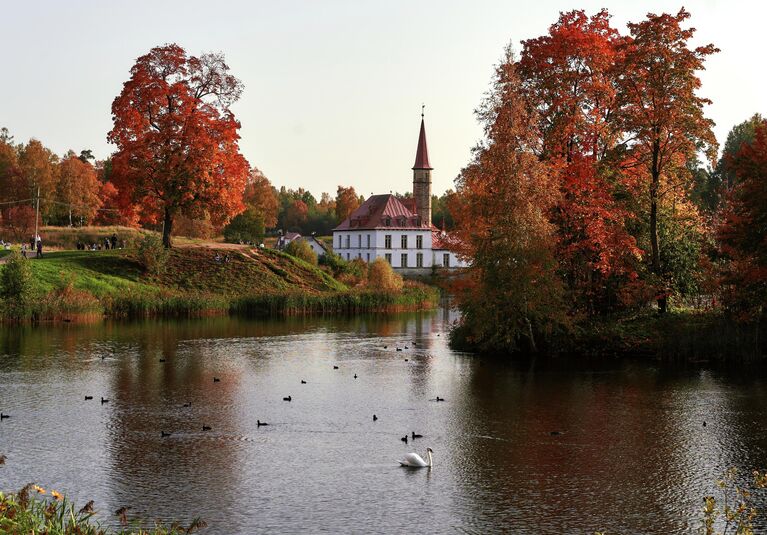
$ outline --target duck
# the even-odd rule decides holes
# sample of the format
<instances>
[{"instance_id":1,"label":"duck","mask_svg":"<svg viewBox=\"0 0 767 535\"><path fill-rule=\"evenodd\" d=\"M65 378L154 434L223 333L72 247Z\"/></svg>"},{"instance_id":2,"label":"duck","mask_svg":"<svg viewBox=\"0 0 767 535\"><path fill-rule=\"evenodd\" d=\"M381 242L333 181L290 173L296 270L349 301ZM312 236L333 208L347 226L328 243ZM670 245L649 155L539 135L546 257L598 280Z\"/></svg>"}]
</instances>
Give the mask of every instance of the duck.
<instances>
[{"instance_id":1,"label":"duck","mask_svg":"<svg viewBox=\"0 0 767 535\"><path fill-rule=\"evenodd\" d=\"M334 365L333 368L335 370L339 369L340 368L336 365Z\"/></svg>"},{"instance_id":2,"label":"duck","mask_svg":"<svg viewBox=\"0 0 767 535\"><path fill-rule=\"evenodd\" d=\"M358 377L356 373L355 373L353 377L355 378L353 379L357 379Z\"/></svg>"},{"instance_id":3,"label":"duck","mask_svg":"<svg viewBox=\"0 0 767 535\"><path fill-rule=\"evenodd\" d=\"M397 347L396 350L397 352L401 352L402 350L401 348Z\"/></svg>"},{"instance_id":4,"label":"duck","mask_svg":"<svg viewBox=\"0 0 767 535\"><path fill-rule=\"evenodd\" d=\"M257 420L257 427L264 426L268 426L269 424L265 422L261 422L260 420Z\"/></svg>"},{"instance_id":5,"label":"duck","mask_svg":"<svg viewBox=\"0 0 767 535\"><path fill-rule=\"evenodd\" d=\"M308 383L304 380L301 380L301 384L306 384Z\"/></svg>"},{"instance_id":6,"label":"duck","mask_svg":"<svg viewBox=\"0 0 767 535\"><path fill-rule=\"evenodd\" d=\"M184 403L183 406L185 408L191 407L192 404L190 400L189 402Z\"/></svg>"},{"instance_id":7,"label":"duck","mask_svg":"<svg viewBox=\"0 0 767 535\"><path fill-rule=\"evenodd\" d=\"M385 345L384 344L383 349L388 349L388 347L389 346Z\"/></svg>"},{"instance_id":8,"label":"duck","mask_svg":"<svg viewBox=\"0 0 767 535\"><path fill-rule=\"evenodd\" d=\"M292 396L289 395L289 396L283 398L283 401L288 401L288 402L292 401Z\"/></svg>"},{"instance_id":9,"label":"duck","mask_svg":"<svg viewBox=\"0 0 767 535\"><path fill-rule=\"evenodd\" d=\"M10 416L10 415L0 412L0 420L9 418Z\"/></svg>"},{"instance_id":10,"label":"duck","mask_svg":"<svg viewBox=\"0 0 767 535\"><path fill-rule=\"evenodd\" d=\"M100 401L102 405L103 404L104 404L109 402L110 400L103 397L102 396Z\"/></svg>"},{"instance_id":11,"label":"duck","mask_svg":"<svg viewBox=\"0 0 767 535\"><path fill-rule=\"evenodd\" d=\"M435 401L439 402L441 401L445 401L445 399L438 396L437 396Z\"/></svg>"},{"instance_id":12,"label":"duck","mask_svg":"<svg viewBox=\"0 0 767 535\"><path fill-rule=\"evenodd\" d=\"M214 384L216 382L220 382L220 378L216 377L214 377L213 380Z\"/></svg>"},{"instance_id":13,"label":"duck","mask_svg":"<svg viewBox=\"0 0 767 535\"><path fill-rule=\"evenodd\" d=\"M373 418L372 418L374 422L378 420L378 417L374 414L373 413Z\"/></svg>"},{"instance_id":14,"label":"duck","mask_svg":"<svg viewBox=\"0 0 767 535\"><path fill-rule=\"evenodd\" d=\"M210 431L212 428L210 426L204 425L202 427L202 431Z\"/></svg>"},{"instance_id":15,"label":"duck","mask_svg":"<svg viewBox=\"0 0 767 535\"><path fill-rule=\"evenodd\" d=\"M427 460L424 460L421 456L416 453L410 453L406 454L404 459L398 461L402 467L417 468L421 468L426 467L431 468L433 464L432 455L433 451L431 448L427 448Z\"/></svg>"},{"instance_id":16,"label":"duck","mask_svg":"<svg viewBox=\"0 0 767 535\"><path fill-rule=\"evenodd\" d=\"M167 437L171 436L171 433L169 432L161 431L161 437Z\"/></svg>"},{"instance_id":17,"label":"duck","mask_svg":"<svg viewBox=\"0 0 767 535\"><path fill-rule=\"evenodd\" d=\"M408 442L408 436L406 435L400 439L402 441L407 444Z\"/></svg>"},{"instance_id":18,"label":"duck","mask_svg":"<svg viewBox=\"0 0 767 535\"><path fill-rule=\"evenodd\" d=\"M92 400L93 398L93 396L89 396L88 395L84 396L84 399L87 400Z\"/></svg>"},{"instance_id":19,"label":"duck","mask_svg":"<svg viewBox=\"0 0 767 535\"><path fill-rule=\"evenodd\" d=\"M559 436L563 434L563 432L562 431L554 430L555 431L551 431L550 434L552 436Z\"/></svg>"},{"instance_id":20,"label":"duck","mask_svg":"<svg viewBox=\"0 0 767 535\"><path fill-rule=\"evenodd\" d=\"M407 362L410 360L407 358L405 358L404 361Z\"/></svg>"},{"instance_id":21,"label":"duck","mask_svg":"<svg viewBox=\"0 0 767 535\"><path fill-rule=\"evenodd\" d=\"M413 439L419 438L423 438L423 435L419 434L414 433L416 432L411 432L412 438Z\"/></svg>"},{"instance_id":22,"label":"duck","mask_svg":"<svg viewBox=\"0 0 767 535\"><path fill-rule=\"evenodd\" d=\"M158 360L160 361L158 362L162 363L166 362L166 359L162 358Z\"/></svg>"}]
</instances>

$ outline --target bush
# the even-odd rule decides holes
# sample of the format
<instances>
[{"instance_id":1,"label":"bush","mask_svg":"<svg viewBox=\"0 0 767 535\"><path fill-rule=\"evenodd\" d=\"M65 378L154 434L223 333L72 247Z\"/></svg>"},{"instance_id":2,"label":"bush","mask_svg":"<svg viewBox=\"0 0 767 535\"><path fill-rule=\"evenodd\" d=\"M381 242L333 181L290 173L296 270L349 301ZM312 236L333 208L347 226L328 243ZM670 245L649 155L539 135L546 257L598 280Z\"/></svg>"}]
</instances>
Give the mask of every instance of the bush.
<instances>
[{"instance_id":1,"label":"bush","mask_svg":"<svg viewBox=\"0 0 767 535\"><path fill-rule=\"evenodd\" d=\"M379 257L369 266L368 279L368 285L373 288L386 291L394 291L401 290L403 286L403 280L401 276L396 273L388 262L384 258Z\"/></svg>"},{"instance_id":2,"label":"bush","mask_svg":"<svg viewBox=\"0 0 767 535\"><path fill-rule=\"evenodd\" d=\"M223 234L226 241L231 243L248 242L256 243L264 234L264 221L263 217L258 211L251 207L249 207L242 213L234 217L228 225L224 229Z\"/></svg>"},{"instance_id":3,"label":"bush","mask_svg":"<svg viewBox=\"0 0 767 535\"><path fill-rule=\"evenodd\" d=\"M29 261L21 255L18 251L14 251L4 267L0 276L0 293L4 300L6 314L10 317L15 318L22 318L26 316L29 311L32 300L32 273L29 265Z\"/></svg>"},{"instance_id":4,"label":"bush","mask_svg":"<svg viewBox=\"0 0 767 535\"><path fill-rule=\"evenodd\" d=\"M316 254L311 247L308 242L302 239L295 239L286 246L284 252L290 255L305 261L316 266L318 263L318 259Z\"/></svg>"},{"instance_id":5,"label":"bush","mask_svg":"<svg viewBox=\"0 0 767 535\"><path fill-rule=\"evenodd\" d=\"M165 248L159 235L153 233L147 234L138 240L136 251L136 259L146 271L148 273L155 275L161 274L164 270L169 256L169 250Z\"/></svg>"},{"instance_id":6,"label":"bush","mask_svg":"<svg viewBox=\"0 0 767 535\"><path fill-rule=\"evenodd\" d=\"M337 276L345 272L348 263L340 255L328 250L325 255L321 256L318 260L319 264L329 267L333 275Z\"/></svg>"}]
</instances>

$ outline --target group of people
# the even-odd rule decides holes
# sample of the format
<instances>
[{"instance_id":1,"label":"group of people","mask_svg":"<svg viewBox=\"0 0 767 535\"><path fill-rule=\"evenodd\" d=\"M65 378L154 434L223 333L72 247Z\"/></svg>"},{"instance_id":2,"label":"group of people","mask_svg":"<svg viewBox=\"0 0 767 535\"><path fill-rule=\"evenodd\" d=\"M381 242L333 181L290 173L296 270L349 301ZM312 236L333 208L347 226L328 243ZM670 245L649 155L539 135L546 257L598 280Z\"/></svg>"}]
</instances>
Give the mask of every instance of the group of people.
<instances>
[{"instance_id":1,"label":"group of people","mask_svg":"<svg viewBox=\"0 0 767 535\"><path fill-rule=\"evenodd\" d=\"M222 255L217 252L216 252L214 257L214 261L218 263L229 263L231 260L230 256L227 252L223 255Z\"/></svg>"},{"instance_id":2,"label":"group of people","mask_svg":"<svg viewBox=\"0 0 767 535\"><path fill-rule=\"evenodd\" d=\"M102 241L98 241L91 244L87 244L78 240L76 244L77 250L106 250L122 248L124 247L124 242L120 242L116 234L114 234L110 237L105 237Z\"/></svg>"},{"instance_id":3,"label":"group of people","mask_svg":"<svg viewBox=\"0 0 767 535\"><path fill-rule=\"evenodd\" d=\"M27 247L27 243L22 243L21 248L21 254L24 258L28 258L28 254L36 253L36 258L42 258L43 254L43 245L41 237L40 238L39 234L32 237L29 242L29 248Z\"/></svg>"}]
</instances>

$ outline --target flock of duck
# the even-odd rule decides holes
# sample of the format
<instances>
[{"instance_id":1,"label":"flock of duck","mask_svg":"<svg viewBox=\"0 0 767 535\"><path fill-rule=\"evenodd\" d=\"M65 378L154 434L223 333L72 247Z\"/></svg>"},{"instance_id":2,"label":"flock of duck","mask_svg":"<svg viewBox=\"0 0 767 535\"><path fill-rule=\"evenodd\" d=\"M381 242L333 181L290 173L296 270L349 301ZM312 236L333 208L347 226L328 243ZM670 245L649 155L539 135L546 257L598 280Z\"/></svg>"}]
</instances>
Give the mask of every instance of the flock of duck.
<instances>
[{"instance_id":1,"label":"flock of duck","mask_svg":"<svg viewBox=\"0 0 767 535\"><path fill-rule=\"evenodd\" d=\"M400 466L413 468L432 467L432 448L427 448L427 460L424 460L421 456L414 452L406 454L404 459L398 461ZM399 439L406 444L410 440L414 441L423 437L423 435L411 430L410 436L406 435ZM161 438L166 438L171 436L172 432L161 430L160 434ZM256 423L257 427L261 427L271 425L267 422L263 422L257 419ZM211 431L212 427L203 423L201 431ZM111 402L108 398L100 397L100 402L102 405ZM409 346L405 345L402 347L394 347L398 352L409 349ZM94 400L94 396L90 395L85 395L83 400L88 401ZM0 421L8 418L11 416L0 412ZM444 398L438 396L430 401L445 402ZM283 401L288 402L292 402L292 395L283 397ZM6 457L0 454L0 465L5 463ZM190 400L182 405L185 408L191 407L192 404ZM221 378L213 376L213 383L220 383ZM373 413L372 418L373 422L378 421L378 416ZM339 365L333 365L333 370L339 370ZM301 379L300 384L307 384L307 380ZM165 362L165 358L160 358L159 362ZM352 378L357 379L358 375L355 373ZM389 349L386 345L382 348ZM413 341L414 346L418 345ZM404 360L409 361L406 357Z\"/></svg>"}]
</instances>

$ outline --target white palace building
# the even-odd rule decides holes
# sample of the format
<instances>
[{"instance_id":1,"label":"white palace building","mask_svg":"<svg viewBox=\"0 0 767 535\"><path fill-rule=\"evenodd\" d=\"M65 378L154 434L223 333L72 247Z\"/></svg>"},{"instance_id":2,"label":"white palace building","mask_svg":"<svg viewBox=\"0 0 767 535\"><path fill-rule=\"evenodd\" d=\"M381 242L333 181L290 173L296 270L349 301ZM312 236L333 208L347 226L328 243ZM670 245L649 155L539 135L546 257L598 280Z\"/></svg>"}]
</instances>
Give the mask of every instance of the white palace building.
<instances>
[{"instance_id":1,"label":"white palace building","mask_svg":"<svg viewBox=\"0 0 767 535\"><path fill-rule=\"evenodd\" d=\"M454 252L448 250L445 233L432 224L431 193L431 167L429 162L424 121L422 117L415 162L413 169L413 198L399 199L392 194L373 195L333 230L333 250L346 260L361 259L369 263L380 257L384 258L397 270L439 267L448 268L466 267L466 263L458 258Z\"/></svg>"}]
</instances>

